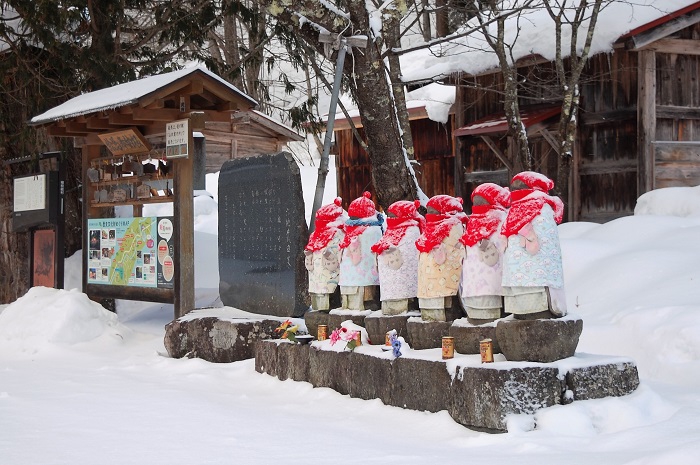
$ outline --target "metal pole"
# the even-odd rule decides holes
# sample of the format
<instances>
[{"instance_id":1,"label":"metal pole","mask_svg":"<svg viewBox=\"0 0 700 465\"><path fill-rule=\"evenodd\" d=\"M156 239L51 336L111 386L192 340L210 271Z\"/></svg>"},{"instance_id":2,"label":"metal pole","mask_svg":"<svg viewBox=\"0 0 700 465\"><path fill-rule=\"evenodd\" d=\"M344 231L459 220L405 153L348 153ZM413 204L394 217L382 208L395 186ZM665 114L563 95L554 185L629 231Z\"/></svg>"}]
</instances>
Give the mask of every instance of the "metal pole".
<instances>
[{"instance_id":1,"label":"metal pole","mask_svg":"<svg viewBox=\"0 0 700 465\"><path fill-rule=\"evenodd\" d=\"M322 203L325 186L326 177L329 170L329 154L333 132L336 109L340 89L347 46L346 40L343 37L340 42L337 59L335 77L331 98L323 150L321 157L314 200L311 214L309 231L313 232L315 228L315 216Z\"/></svg>"}]
</instances>

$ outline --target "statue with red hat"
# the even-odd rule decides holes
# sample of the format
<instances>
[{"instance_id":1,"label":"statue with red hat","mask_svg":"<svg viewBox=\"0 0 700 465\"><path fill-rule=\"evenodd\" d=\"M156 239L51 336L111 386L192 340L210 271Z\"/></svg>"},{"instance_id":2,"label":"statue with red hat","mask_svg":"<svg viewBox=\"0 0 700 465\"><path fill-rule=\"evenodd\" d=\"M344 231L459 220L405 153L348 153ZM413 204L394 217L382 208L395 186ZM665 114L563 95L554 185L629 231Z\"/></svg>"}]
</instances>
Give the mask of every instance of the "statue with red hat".
<instances>
[{"instance_id":1,"label":"statue with red hat","mask_svg":"<svg viewBox=\"0 0 700 465\"><path fill-rule=\"evenodd\" d=\"M452 307L452 296L457 295L461 276L462 262L464 258L465 250L460 240L465 231L467 216L463 211L462 198L446 195L436 195L427 202L426 226L422 234L416 242L416 247L419 251L418 288L417 294L422 319L428 321L446 321L446 314L445 309Z\"/></svg>"},{"instance_id":2,"label":"statue with red hat","mask_svg":"<svg viewBox=\"0 0 700 465\"><path fill-rule=\"evenodd\" d=\"M375 290L379 282L376 257L370 248L382 237L383 231L384 218L377 210L369 192L364 192L362 196L352 201L348 209L349 218L345 223L345 236L339 246L342 252L340 266L340 273L339 282L343 308L354 310L363 310L365 301L373 299Z\"/></svg>"},{"instance_id":3,"label":"statue with red hat","mask_svg":"<svg viewBox=\"0 0 700 465\"><path fill-rule=\"evenodd\" d=\"M316 211L315 227L304 250L305 256L305 263L309 279L309 292L311 296L311 304L313 309L323 311L330 311L330 295L336 291L338 285L341 253L339 246L344 237L344 223L349 217L342 207L342 199L337 197L334 202L323 206Z\"/></svg>"},{"instance_id":4,"label":"statue with red hat","mask_svg":"<svg viewBox=\"0 0 700 465\"><path fill-rule=\"evenodd\" d=\"M387 210L387 230L379 241L372 246L372 250L377 256L380 290L381 309L383 314L390 315L405 313L408 309L409 300L417 297L418 269L418 251L415 244L422 231L425 221L418 211L420 204L418 200L412 201L403 200L392 203Z\"/></svg>"},{"instance_id":5,"label":"statue with red hat","mask_svg":"<svg viewBox=\"0 0 700 465\"><path fill-rule=\"evenodd\" d=\"M461 241L466 247L466 255L462 269L462 277L460 287L460 300L469 320L472 324L482 324L496 320L502 316L503 302L502 274L503 270L503 255L506 248L507 240L501 233L501 226L505 220L510 202L510 193L508 189L493 183L485 183L476 187L472 193L472 213L469 217L466 233L462 236Z\"/></svg>"},{"instance_id":6,"label":"statue with red hat","mask_svg":"<svg viewBox=\"0 0 700 465\"><path fill-rule=\"evenodd\" d=\"M511 182L511 206L501 231L509 240L504 256L503 280L505 312L514 314L519 319L547 318L565 316L567 311L564 286L562 258L557 226L563 220L564 203L558 197L549 195L549 191L554 187L553 181L539 173L528 171L515 175Z\"/></svg>"}]
</instances>

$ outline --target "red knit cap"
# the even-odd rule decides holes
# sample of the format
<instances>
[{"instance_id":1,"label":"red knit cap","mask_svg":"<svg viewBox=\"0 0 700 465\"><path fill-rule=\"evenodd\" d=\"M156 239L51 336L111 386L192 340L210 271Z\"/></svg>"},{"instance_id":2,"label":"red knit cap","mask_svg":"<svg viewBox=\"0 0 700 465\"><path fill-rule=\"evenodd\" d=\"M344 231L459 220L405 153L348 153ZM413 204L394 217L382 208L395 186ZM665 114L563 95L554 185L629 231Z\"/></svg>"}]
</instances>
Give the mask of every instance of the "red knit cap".
<instances>
[{"instance_id":1,"label":"red knit cap","mask_svg":"<svg viewBox=\"0 0 700 465\"><path fill-rule=\"evenodd\" d=\"M515 175L512 179L511 184L518 180L526 184L529 188L547 193L554 187L554 182L543 174L531 171L525 171Z\"/></svg>"},{"instance_id":2,"label":"red knit cap","mask_svg":"<svg viewBox=\"0 0 700 465\"><path fill-rule=\"evenodd\" d=\"M332 203L325 205L318 209L316 213L316 219L324 221L331 221L339 217L343 214L342 201L341 197L337 197Z\"/></svg>"},{"instance_id":3,"label":"red knit cap","mask_svg":"<svg viewBox=\"0 0 700 465\"><path fill-rule=\"evenodd\" d=\"M463 211L463 201L461 197L454 197L442 194L443 195L437 195L430 198L426 205L428 208L432 208L443 214L450 214Z\"/></svg>"},{"instance_id":4,"label":"red knit cap","mask_svg":"<svg viewBox=\"0 0 700 465\"><path fill-rule=\"evenodd\" d=\"M476 187L470 196L473 202L476 195L485 199L491 205L500 206L506 208L510 206L510 191L506 188L500 186L494 183L483 183Z\"/></svg>"},{"instance_id":5,"label":"red knit cap","mask_svg":"<svg viewBox=\"0 0 700 465\"><path fill-rule=\"evenodd\" d=\"M371 199L371 193L366 191L365 191L362 196L352 201L349 206L348 211L348 215L353 218L365 218L369 217L376 216L377 212L374 202Z\"/></svg>"},{"instance_id":6,"label":"red knit cap","mask_svg":"<svg viewBox=\"0 0 700 465\"><path fill-rule=\"evenodd\" d=\"M417 210L420 205L420 201L416 200L414 201L400 200L402 201L397 201L390 205L388 209L388 212L394 215L398 218L415 218L417 215Z\"/></svg>"}]
</instances>

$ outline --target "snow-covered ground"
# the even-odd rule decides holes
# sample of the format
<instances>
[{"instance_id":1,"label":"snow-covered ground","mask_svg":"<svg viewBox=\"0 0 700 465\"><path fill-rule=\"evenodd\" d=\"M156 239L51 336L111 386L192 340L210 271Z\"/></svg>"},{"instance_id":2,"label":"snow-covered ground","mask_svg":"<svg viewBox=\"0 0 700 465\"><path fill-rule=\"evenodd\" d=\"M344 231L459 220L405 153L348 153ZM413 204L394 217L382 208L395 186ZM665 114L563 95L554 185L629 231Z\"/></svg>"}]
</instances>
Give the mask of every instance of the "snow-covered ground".
<instances>
[{"instance_id":1,"label":"snow-covered ground","mask_svg":"<svg viewBox=\"0 0 700 465\"><path fill-rule=\"evenodd\" d=\"M636 215L603 224L571 223L560 226L569 308L585 320L578 352L630 356L637 361L642 382L638 390L627 397L578 402L541 410L529 421L512 421L513 430L499 436L472 431L455 423L446 412L426 413L385 406L381 402L352 399L325 388L313 388L307 383L284 381L255 372L253 361L217 365L196 359L170 359L163 347L164 326L172 317L172 305L119 301L117 316L106 311L77 291L36 288L14 303L0 307L0 465L186 464L357 463L407 464L485 463L494 464L695 464L700 451L700 187L660 190L644 196L638 203ZM217 214L215 201L201 196L196 201L196 299L201 306L216 302L218 272L212 264L216 256ZM67 260L67 289L80 283L80 260L76 255ZM534 423L536 428L517 427Z\"/></svg>"}]
</instances>

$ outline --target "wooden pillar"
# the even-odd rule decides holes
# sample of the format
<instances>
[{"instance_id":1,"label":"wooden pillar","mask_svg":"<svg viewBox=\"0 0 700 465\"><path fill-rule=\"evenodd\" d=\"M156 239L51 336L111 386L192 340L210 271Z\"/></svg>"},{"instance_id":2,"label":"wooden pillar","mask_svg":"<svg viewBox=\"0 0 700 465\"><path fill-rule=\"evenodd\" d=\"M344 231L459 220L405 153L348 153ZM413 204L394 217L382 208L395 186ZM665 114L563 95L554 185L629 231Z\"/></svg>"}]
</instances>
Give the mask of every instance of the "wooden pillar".
<instances>
[{"instance_id":1,"label":"wooden pillar","mask_svg":"<svg viewBox=\"0 0 700 465\"><path fill-rule=\"evenodd\" d=\"M451 129L452 139L452 148L454 160L453 172L454 196L459 197L463 197L464 162L462 153L464 145L461 138L454 135L454 131L463 125L464 118L461 109L461 105L457 105L457 109L453 117L447 121L452 125ZM457 89L457 100L459 103L460 95L459 86Z\"/></svg>"},{"instance_id":2,"label":"wooden pillar","mask_svg":"<svg viewBox=\"0 0 700 465\"><path fill-rule=\"evenodd\" d=\"M87 171L90 167L91 161L100 156L100 145L86 145L82 146L81 154L82 156L81 166L82 176L82 240L82 262L83 266L82 281L82 291L87 294L87 268L89 256L88 238L88 218L97 218L100 214L99 209L91 206L92 200L94 197L94 191L87 175Z\"/></svg>"},{"instance_id":3,"label":"wooden pillar","mask_svg":"<svg viewBox=\"0 0 700 465\"><path fill-rule=\"evenodd\" d=\"M174 173L174 229L175 245L179 263L175 265L174 282L174 319L179 318L195 308L194 283L194 232L193 173L194 143L192 133L192 124L190 120L188 142L188 157L177 159L172 161Z\"/></svg>"},{"instance_id":4,"label":"wooden pillar","mask_svg":"<svg viewBox=\"0 0 700 465\"><path fill-rule=\"evenodd\" d=\"M567 217L569 221L579 221L581 214L581 190L580 186L581 182L580 171L582 145L581 126L578 122L578 127L573 148L570 184L569 199L570 208ZM580 118L576 120L580 123ZM579 116L581 110L579 107Z\"/></svg>"},{"instance_id":5,"label":"wooden pillar","mask_svg":"<svg viewBox=\"0 0 700 465\"><path fill-rule=\"evenodd\" d=\"M637 120L638 179L637 192L638 196L654 188L654 169L655 157L653 147L656 135L656 59L654 50L643 50L638 53L638 95Z\"/></svg>"}]
</instances>

